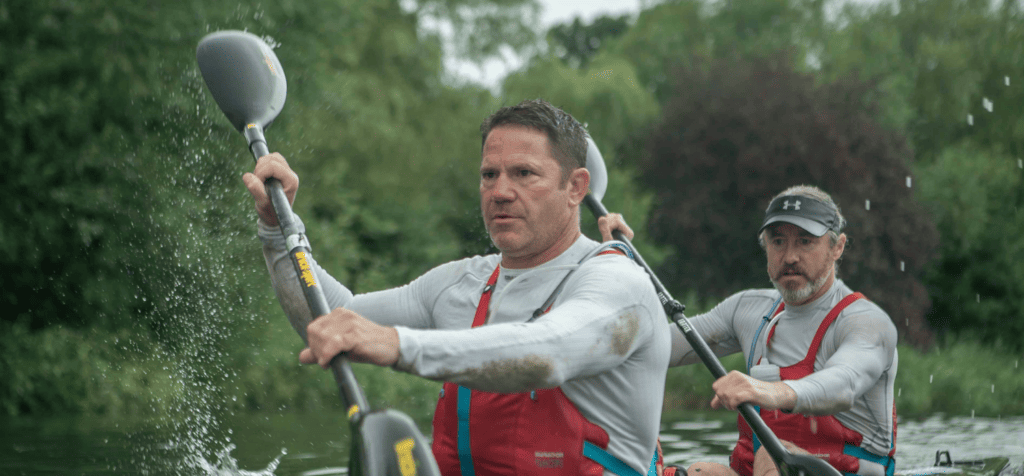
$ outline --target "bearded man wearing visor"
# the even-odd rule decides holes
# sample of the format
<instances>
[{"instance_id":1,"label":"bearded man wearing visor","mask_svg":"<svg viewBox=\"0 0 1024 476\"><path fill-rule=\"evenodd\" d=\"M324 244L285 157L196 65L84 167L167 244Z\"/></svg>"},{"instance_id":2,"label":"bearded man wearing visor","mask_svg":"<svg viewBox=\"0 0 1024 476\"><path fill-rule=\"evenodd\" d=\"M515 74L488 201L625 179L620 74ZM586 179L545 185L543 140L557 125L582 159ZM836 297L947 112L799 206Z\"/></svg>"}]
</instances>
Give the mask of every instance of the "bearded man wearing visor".
<instances>
[{"instance_id":1,"label":"bearded man wearing visor","mask_svg":"<svg viewBox=\"0 0 1024 476\"><path fill-rule=\"evenodd\" d=\"M869 476L893 476L896 428L893 388L898 365L896 328L885 311L836 277L839 262L847 241L844 218L831 196L814 186L800 185L787 189L772 199L758 233L758 241L766 253L768 275L775 289L751 289L734 294L707 313L690 318L690 322L718 356L744 352L747 373L733 371L715 382L712 407L735 410L741 402L758 406L762 418L792 452L809 453L827 460L841 472ZM738 416L740 437L727 466L715 463L695 463L688 468L689 476L727 475L762 476L779 472L744 420ZM672 338L671 366L688 365L700 360L680 331L670 323ZM627 229L617 216L600 224L603 234L614 228Z\"/></svg>"}]
</instances>

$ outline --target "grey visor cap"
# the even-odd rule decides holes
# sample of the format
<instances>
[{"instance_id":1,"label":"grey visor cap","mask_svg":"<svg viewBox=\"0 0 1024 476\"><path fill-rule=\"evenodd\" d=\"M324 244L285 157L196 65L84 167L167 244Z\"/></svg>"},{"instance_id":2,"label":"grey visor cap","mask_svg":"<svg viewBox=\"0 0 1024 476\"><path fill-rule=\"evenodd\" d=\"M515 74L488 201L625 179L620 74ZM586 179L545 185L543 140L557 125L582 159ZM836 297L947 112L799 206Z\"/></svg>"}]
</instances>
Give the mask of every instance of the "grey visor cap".
<instances>
[{"instance_id":1,"label":"grey visor cap","mask_svg":"<svg viewBox=\"0 0 1024 476\"><path fill-rule=\"evenodd\" d=\"M817 200L803 196L783 196L773 200L766 211L765 220L758 232L758 235L767 227L775 223L782 222L790 223L800 227L815 236L823 236L827 231L832 230L839 234L840 230L839 217L832 208Z\"/></svg>"},{"instance_id":2,"label":"grey visor cap","mask_svg":"<svg viewBox=\"0 0 1024 476\"><path fill-rule=\"evenodd\" d=\"M775 223L782 222L793 224L805 230L809 233L815 236L822 236L828 231L828 227L816 221L801 217L790 215L778 215L771 218L767 219L761 228L758 233L759 234L766 228Z\"/></svg>"}]
</instances>

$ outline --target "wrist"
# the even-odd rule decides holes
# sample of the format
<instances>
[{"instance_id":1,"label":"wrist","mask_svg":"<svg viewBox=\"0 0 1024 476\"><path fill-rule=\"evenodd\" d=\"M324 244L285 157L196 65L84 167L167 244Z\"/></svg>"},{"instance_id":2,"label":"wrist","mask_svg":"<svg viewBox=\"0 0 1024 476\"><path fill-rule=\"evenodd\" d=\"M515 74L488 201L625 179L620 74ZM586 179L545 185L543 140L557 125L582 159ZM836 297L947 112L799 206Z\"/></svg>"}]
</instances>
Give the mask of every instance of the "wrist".
<instances>
[{"instance_id":1,"label":"wrist","mask_svg":"<svg viewBox=\"0 0 1024 476\"><path fill-rule=\"evenodd\" d=\"M761 401L762 408L772 410L791 411L796 405L797 397L795 392L790 386L783 382L768 382L758 381L759 392L762 396Z\"/></svg>"},{"instance_id":2,"label":"wrist","mask_svg":"<svg viewBox=\"0 0 1024 476\"><path fill-rule=\"evenodd\" d=\"M794 390L789 385L784 382L775 382L776 390L776 405L778 410L791 411L795 408L797 401L797 396Z\"/></svg>"}]
</instances>

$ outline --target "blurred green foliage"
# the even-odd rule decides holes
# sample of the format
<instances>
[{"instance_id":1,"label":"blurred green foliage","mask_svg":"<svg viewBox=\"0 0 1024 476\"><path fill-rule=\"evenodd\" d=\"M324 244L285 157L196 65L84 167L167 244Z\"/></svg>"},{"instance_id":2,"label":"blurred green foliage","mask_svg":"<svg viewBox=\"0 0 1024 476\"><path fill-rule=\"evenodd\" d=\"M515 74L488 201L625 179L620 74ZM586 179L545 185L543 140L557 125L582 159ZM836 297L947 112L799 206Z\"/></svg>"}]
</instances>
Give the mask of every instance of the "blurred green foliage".
<instances>
[{"instance_id":1,"label":"blurred green foliage","mask_svg":"<svg viewBox=\"0 0 1024 476\"><path fill-rule=\"evenodd\" d=\"M655 191L656 205L652 207L649 231L655 240L672 246L673 254L658 271L669 283L710 296L725 296L740 289L765 287L764 256L756 238L768 201L788 186L813 183L830 193L846 217L848 242L838 276L890 312L903 339L923 347L932 341L923 318L929 307L928 296L919 278L938 245L935 227L904 181L911 173L905 139L880 127L871 115L878 107L868 100L873 85L852 80L816 85L811 75L790 70L786 56L763 59L702 61L676 70L676 93L664 104L662 121L650 131L638 163L643 184Z\"/></svg>"},{"instance_id":2,"label":"blurred green foliage","mask_svg":"<svg viewBox=\"0 0 1024 476\"><path fill-rule=\"evenodd\" d=\"M150 340L133 335L128 329L112 332L96 329L79 330L57 325L33 333L25 325L0 322L0 367L4 384L0 389L0 412L11 416L23 413L48 414L55 411L116 416L144 414L158 414L165 411L175 392L166 364L147 358L157 344Z\"/></svg>"},{"instance_id":3,"label":"blurred green foliage","mask_svg":"<svg viewBox=\"0 0 1024 476\"><path fill-rule=\"evenodd\" d=\"M940 256L927 278L932 284L935 305L932 321L935 326L956 336L969 337L1004 348L1020 351L1024 346L1024 240L1024 209L1024 179L1019 158L966 141L960 144L948 147L932 162L919 167L919 194L930 207L941 233L946 237L941 244Z\"/></svg>"},{"instance_id":4,"label":"blurred green foliage","mask_svg":"<svg viewBox=\"0 0 1024 476\"><path fill-rule=\"evenodd\" d=\"M676 72L725 61L744 69L757 60L780 58L773 66L845 101L833 84L855 81L866 106L857 117L906 139L914 194L941 234L937 259L914 264L934 305L928 319L947 338L928 355L903 347L901 411L1020 412L1019 373L985 374L968 363L988 359L1002 362L1024 347L1024 263L1021 228L1024 123L1017 112L1024 76L1020 3L971 0L905 0L836 8L826 0L664 1L632 19L608 18L537 32L538 4L529 0L288 0L256 5L217 1L173 2L15 0L0 3L0 122L6 134L1 156L5 186L0 189L0 288L6 308L0 319L0 411L9 415L28 413L158 414L171 420L217 411L338 408L336 389L327 374L294 362L301 344L274 302L254 231L255 217L239 176L253 166L242 138L227 124L206 91L194 60L194 48L205 33L236 28L260 35L276 48L289 80L289 102L267 135L271 149L282 152L303 179L295 210L303 217L319 262L357 293L403 284L438 263L466 255L494 252L479 217L476 175L480 149L478 123L499 106L543 96L587 124L609 167L608 209L623 213L639 234L635 242L654 266L707 238L700 232L670 243L647 230L660 193L679 184L650 185L638 163L676 160L648 155L652 131L662 126L670 100L690 86ZM438 383L358 365L356 372L375 406L396 406L421 419L432 411ZM486 88L462 82L444 70L443 23L452 25L454 52L480 62L507 48L531 59L504 82L497 97ZM698 405L711 382L703 367L671 370L667 407ZM709 254L760 275L764 263L717 244ZM693 307L710 307L720 296L666 282ZM942 384L910 389L927 370ZM742 195L741 175L716 178ZM698 210L709 198L690 193L687 205ZM953 343L957 335L972 335L979 344ZM584 216L584 232L596 237L593 220ZM946 391L963 380L968 393ZM836 131L851 125L833 117Z\"/></svg>"},{"instance_id":5,"label":"blurred green foliage","mask_svg":"<svg viewBox=\"0 0 1024 476\"><path fill-rule=\"evenodd\" d=\"M358 292L403 284L437 263L487 248L483 227L455 228L466 215L479 222L476 199L467 202L466 188L448 186L453 177L473 188L479 154L475 127L498 103L485 88L449 85L442 69L441 39L418 22L421 14L443 20L454 14L464 31L533 9L531 1L509 0L497 8L484 1L286 1L260 7L229 2L185 2L149 5L123 0L110 2L8 1L0 5L0 57L6 66L0 73L0 119L9 135L3 156L6 181L0 218L0 255L5 271L1 287L8 309L1 318L11 337L0 341L0 355L16 357L0 365L4 411L9 414L69 411L117 413L129 407L140 412L213 411L234 406L222 397L240 373L249 377L249 390L264 391L257 374L273 375L271 363L257 368L245 358L262 348L291 367L299 338L270 325L282 320L270 289L254 234L255 216L239 175L253 166L242 138L230 127L210 99L194 62L195 46L206 33L228 28L252 31L288 53L280 55L291 87L287 108L266 134L272 149L284 152L304 180L296 210L305 218L315 249L331 250L319 261ZM56 362L71 355L117 363L118 350L145 347L131 356L140 369L158 368L149 382L131 378L134 361L122 372L85 372L72 376L62 369L82 361ZM160 406L90 403L95 392L81 390L110 384L119 389L110 398L158 396L150 387L178 389ZM498 35L476 35L473 47L485 52L510 42ZM407 387L366 376L387 400ZM322 391L280 389L280 395L317 398ZM59 336L68 338L66 354L47 351ZM254 397L260 407L276 398Z\"/></svg>"},{"instance_id":6,"label":"blurred green foliage","mask_svg":"<svg viewBox=\"0 0 1024 476\"><path fill-rule=\"evenodd\" d=\"M940 342L932 352L924 353L909 345L899 345L899 365L895 385L896 408L900 418L918 418L940 413L948 415L990 417L1024 415L1024 359L1014 357L1006 359L1013 352L1007 347L986 345L972 339L956 340L948 339ZM710 388L714 380L707 369L699 364L668 369L664 412L683 410L710 410L710 403L714 395ZM721 359L727 370L742 370L745 364L740 353Z\"/></svg>"},{"instance_id":7,"label":"blurred green foliage","mask_svg":"<svg viewBox=\"0 0 1024 476\"><path fill-rule=\"evenodd\" d=\"M1000 343L1017 352L1024 350L1024 309L1020 276L1024 273L1024 262L1021 258L1024 197L1024 171L1019 160L1024 154L1024 120L1017 107L1024 99L1021 83L1024 77L1024 56L1018 46L1024 42L1019 26L1024 19L1023 5L1016 1L938 0L900 0L865 10L846 8L838 20L846 26L822 45L821 63L824 77L852 72L878 81L883 98L883 118L891 127L904 132L915 151L914 192L935 219L941 237L939 254L923 278L933 303L928 322L939 331L980 338L984 343Z\"/></svg>"},{"instance_id":8,"label":"blurred green foliage","mask_svg":"<svg viewBox=\"0 0 1024 476\"><path fill-rule=\"evenodd\" d=\"M902 417L923 417L938 413L950 415L972 415L994 417L1024 414L1024 362L1007 347L986 344L974 339L950 339L942 341L934 352L924 354L909 346L899 346L899 367L895 385L897 412Z\"/></svg>"},{"instance_id":9,"label":"blurred green foliage","mask_svg":"<svg viewBox=\"0 0 1024 476\"><path fill-rule=\"evenodd\" d=\"M595 19L589 24L584 24L578 16L570 23L555 25L547 32L547 41L554 55L573 68L584 67L601 49L603 42L620 36L628 30L629 26L628 16L616 17L601 16Z\"/></svg>"}]
</instances>

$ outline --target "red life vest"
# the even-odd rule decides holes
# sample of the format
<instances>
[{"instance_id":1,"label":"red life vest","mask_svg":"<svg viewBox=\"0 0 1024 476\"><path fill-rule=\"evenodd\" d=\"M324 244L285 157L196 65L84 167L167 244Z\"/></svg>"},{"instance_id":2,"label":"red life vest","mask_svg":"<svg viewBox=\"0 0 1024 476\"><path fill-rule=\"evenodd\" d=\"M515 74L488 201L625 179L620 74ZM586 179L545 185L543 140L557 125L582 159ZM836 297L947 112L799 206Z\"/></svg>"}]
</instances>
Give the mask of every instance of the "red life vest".
<instances>
[{"instance_id":1,"label":"red life vest","mask_svg":"<svg viewBox=\"0 0 1024 476\"><path fill-rule=\"evenodd\" d=\"M444 386L433 419L433 438L432 449L442 474L467 476L480 475L526 475L555 474L602 475L605 469L620 475L641 476L638 472L606 451L609 440L607 432L599 426L588 421L559 388L509 394L477 391L448 382ZM478 327L485 323L491 294L500 272L500 264L489 279L477 308L472 327Z\"/></svg>"},{"instance_id":2,"label":"red life vest","mask_svg":"<svg viewBox=\"0 0 1024 476\"><path fill-rule=\"evenodd\" d=\"M857 473L860 469L860 458L881 464L889 476L894 472L896 422L894 405L893 410L893 443L891 451L885 456L876 455L861 447L863 435L846 427L833 416L807 416L775 410L760 410L760 414L766 423L780 439L789 441L815 455L825 459L838 470L845 473ZM814 361L826 331L848 305L864 297L860 292L847 295L830 311L819 327L805 358L792 366L780 368L781 380L794 380L802 378L814 372ZM744 419L738 416L739 440L730 459L730 466L742 476L751 476L754 457L761 445ZM774 333L774 326L766 339L769 343ZM785 307L782 303L775 315Z\"/></svg>"}]
</instances>

